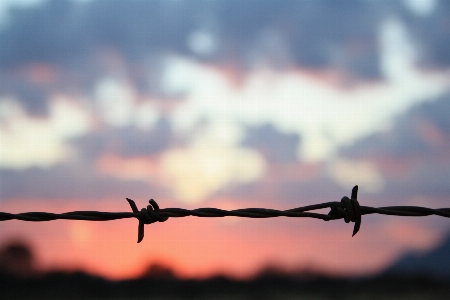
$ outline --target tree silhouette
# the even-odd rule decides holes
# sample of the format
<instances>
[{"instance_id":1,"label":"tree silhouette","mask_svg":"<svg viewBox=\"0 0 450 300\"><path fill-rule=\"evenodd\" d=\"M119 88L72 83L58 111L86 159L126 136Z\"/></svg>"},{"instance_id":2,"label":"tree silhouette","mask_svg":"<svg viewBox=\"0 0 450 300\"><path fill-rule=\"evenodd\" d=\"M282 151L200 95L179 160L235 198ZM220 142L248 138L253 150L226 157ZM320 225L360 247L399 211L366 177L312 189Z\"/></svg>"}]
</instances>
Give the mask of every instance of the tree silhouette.
<instances>
[{"instance_id":1,"label":"tree silhouette","mask_svg":"<svg viewBox=\"0 0 450 300\"><path fill-rule=\"evenodd\" d=\"M154 263L150 265L149 265L140 277L142 278L161 279L175 279L176 276L174 271L169 267L163 264L159 263Z\"/></svg>"},{"instance_id":2,"label":"tree silhouette","mask_svg":"<svg viewBox=\"0 0 450 300\"><path fill-rule=\"evenodd\" d=\"M21 241L12 241L0 247L0 273L6 274L21 278L28 277L34 274L35 261L35 257L31 247L27 244Z\"/></svg>"}]
</instances>

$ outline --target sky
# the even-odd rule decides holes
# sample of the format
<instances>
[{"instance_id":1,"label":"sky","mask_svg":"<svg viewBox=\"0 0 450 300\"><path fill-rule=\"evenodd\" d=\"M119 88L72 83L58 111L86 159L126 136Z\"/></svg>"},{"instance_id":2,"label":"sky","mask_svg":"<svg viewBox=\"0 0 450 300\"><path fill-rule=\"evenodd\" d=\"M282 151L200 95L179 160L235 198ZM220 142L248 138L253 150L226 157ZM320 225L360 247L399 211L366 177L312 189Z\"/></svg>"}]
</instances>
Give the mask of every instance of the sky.
<instances>
[{"instance_id":1,"label":"sky","mask_svg":"<svg viewBox=\"0 0 450 300\"><path fill-rule=\"evenodd\" d=\"M139 207L152 198L164 207L233 209L251 207L285 209L342 199L357 183L361 206L415 205L436 208L449 206L450 147L450 7L447 1L430 0L386 1L351 0L343 1L228 1L220 0L88 1L0 1L0 186L0 212L46 211L58 213L77 210L130 211L125 198L134 199ZM202 277L220 273L241 277L250 276L265 266L274 265L287 269L314 268L335 274L355 275L377 273L406 251L430 249L449 231L448 220L439 217L411 218L372 215L363 217L360 233L351 238L352 224L305 219L278 218L259 220L229 217L217 219L180 218L146 226L146 239L136 245L136 219L104 222L60 221L33 223L18 221L0 222L0 242L21 238L33 244L42 268L83 269L112 278L125 278L138 275L150 263L161 262L173 267L180 276Z\"/></svg>"}]
</instances>

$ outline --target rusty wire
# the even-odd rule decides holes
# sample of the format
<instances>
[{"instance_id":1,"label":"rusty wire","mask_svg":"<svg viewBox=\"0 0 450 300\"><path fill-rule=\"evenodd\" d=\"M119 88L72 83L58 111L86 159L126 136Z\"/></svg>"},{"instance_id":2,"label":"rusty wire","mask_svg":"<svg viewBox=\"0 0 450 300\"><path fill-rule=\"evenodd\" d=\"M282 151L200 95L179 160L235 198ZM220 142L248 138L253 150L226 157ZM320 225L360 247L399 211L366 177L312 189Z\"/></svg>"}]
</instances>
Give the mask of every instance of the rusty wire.
<instances>
[{"instance_id":1,"label":"rusty wire","mask_svg":"<svg viewBox=\"0 0 450 300\"><path fill-rule=\"evenodd\" d=\"M153 199L149 200L149 205L139 211L134 201L128 198L126 198L133 212L109 212L87 211L75 211L58 214L43 212L29 212L16 214L0 212L0 221L12 220L31 221L36 222L56 220L60 219L71 220L106 221L129 218L135 218L139 220L138 231L138 244L144 239L144 224L149 224L157 222L163 222L170 218L174 218L190 216L203 217L222 217L229 216L253 218L292 217L301 217L321 219L325 221L344 219L346 223L354 222L353 236L359 231L361 222L361 216L369 214L378 214L400 216L409 216L416 217L434 215L450 218L450 208L433 209L429 208L413 206L399 206L381 207L377 208L365 206L360 206L357 200L358 185L352 188L351 198L343 197L340 202L330 202L312 205L285 210L280 210L261 208L250 208L231 210L230 211L214 208L200 208L191 210L179 208L170 208L160 209L157 203ZM330 208L330 212L326 214L314 213L309 211L325 208Z\"/></svg>"}]
</instances>

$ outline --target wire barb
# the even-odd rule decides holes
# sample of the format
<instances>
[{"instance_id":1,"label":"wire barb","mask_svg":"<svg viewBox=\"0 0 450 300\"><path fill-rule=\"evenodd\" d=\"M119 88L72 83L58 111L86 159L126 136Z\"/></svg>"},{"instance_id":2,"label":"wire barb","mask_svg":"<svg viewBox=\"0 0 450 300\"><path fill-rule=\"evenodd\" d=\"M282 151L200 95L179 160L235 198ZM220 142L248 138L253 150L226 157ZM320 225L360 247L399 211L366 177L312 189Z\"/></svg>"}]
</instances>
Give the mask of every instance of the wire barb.
<instances>
[{"instance_id":1,"label":"wire barb","mask_svg":"<svg viewBox=\"0 0 450 300\"><path fill-rule=\"evenodd\" d=\"M133 199L126 198L131 208L132 212L109 212L87 211L76 211L59 214L43 212L28 212L16 214L0 212L0 221L15 220L39 222L56 220L60 219L73 220L102 221L106 221L129 218L135 218L139 220L138 229L138 244L144 239L144 225L159 222L164 222L170 218L174 218L191 216L202 217L221 217L230 216L252 218L293 217L298 218L314 218L326 221L342 219L347 223L354 222L353 237L360 230L362 215L372 214L376 214L417 217L435 215L447 218L450 218L450 208L433 209L429 208L412 206L401 206L383 207L377 208L360 205L357 199L358 186L354 186L352 190L350 199L346 196L342 198L340 202L330 202L312 205L285 210L280 210L261 208L252 208L238 209L229 211L216 208L201 208L190 210L179 208L169 208L161 209L154 199L150 199L147 207L139 210ZM312 211L325 208L329 208L330 212L326 214L311 212Z\"/></svg>"},{"instance_id":2,"label":"wire barb","mask_svg":"<svg viewBox=\"0 0 450 300\"><path fill-rule=\"evenodd\" d=\"M353 232L352 237L359 231L361 223L361 208L357 199L358 186L357 185L353 187L351 195L351 200L346 196L341 199L341 203L343 203L345 207L340 207L336 205L332 206L330 211L328 215L333 216L340 218L344 218L345 222L349 223L350 221L355 223Z\"/></svg>"},{"instance_id":3,"label":"wire barb","mask_svg":"<svg viewBox=\"0 0 450 300\"><path fill-rule=\"evenodd\" d=\"M138 228L138 244L142 241L144 237L144 224L151 224L157 222L165 222L169 217L164 217L154 213L159 210L159 206L154 199L150 199L147 208L143 208L139 211L133 199L126 198L132 209L133 213L140 213L140 216L137 217L139 221Z\"/></svg>"}]
</instances>

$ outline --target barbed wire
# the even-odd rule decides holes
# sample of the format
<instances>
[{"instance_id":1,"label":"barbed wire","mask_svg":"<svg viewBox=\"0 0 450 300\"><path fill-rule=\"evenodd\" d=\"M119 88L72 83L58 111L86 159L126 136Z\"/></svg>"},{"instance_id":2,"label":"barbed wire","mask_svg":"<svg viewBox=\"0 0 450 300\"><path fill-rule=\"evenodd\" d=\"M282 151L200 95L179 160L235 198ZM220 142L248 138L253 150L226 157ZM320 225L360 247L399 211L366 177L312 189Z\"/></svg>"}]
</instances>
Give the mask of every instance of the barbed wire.
<instances>
[{"instance_id":1,"label":"barbed wire","mask_svg":"<svg viewBox=\"0 0 450 300\"><path fill-rule=\"evenodd\" d=\"M61 219L68 220L107 221L129 218L135 218L139 220L138 231L138 244L144 239L144 225L159 222L164 222L170 218L175 218L191 216L202 217L221 217L230 216L252 218L266 218L279 217L312 218L321 219L325 221L344 219L346 223L355 222L352 237L358 232L360 228L362 215L375 214L416 217L434 215L450 218L450 208L445 208L433 209L424 207L410 206L399 206L381 207L377 208L365 206L361 206L357 200L358 185L352 188L351 198L343 197L340 202L329 202L301 207L285 210L281 210L261 208L250 208L231 210L229 211L216 208L200 208L191 210L179 208L168 208L160 209L155 200L149 199L149 205L139 211L133 199L126 198L133 212L110 212L88 211L75 211L58 214L45 212L28 212L15 214L3 212L0 212L0 221L15 220L39 222L57 220ZM315 213L311 211L325 208L330 208L330 212L326 214Z\"/></svg>"}]
</instances>

